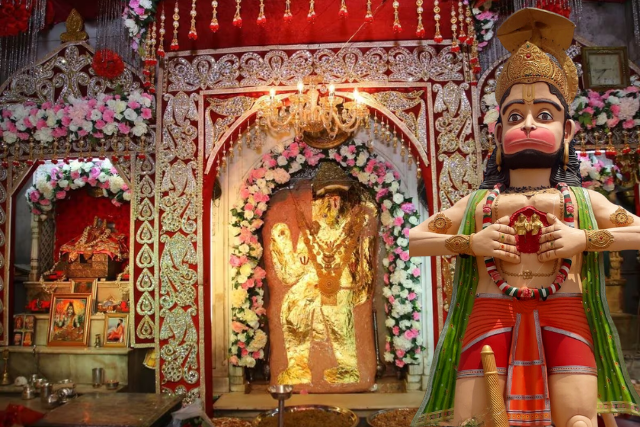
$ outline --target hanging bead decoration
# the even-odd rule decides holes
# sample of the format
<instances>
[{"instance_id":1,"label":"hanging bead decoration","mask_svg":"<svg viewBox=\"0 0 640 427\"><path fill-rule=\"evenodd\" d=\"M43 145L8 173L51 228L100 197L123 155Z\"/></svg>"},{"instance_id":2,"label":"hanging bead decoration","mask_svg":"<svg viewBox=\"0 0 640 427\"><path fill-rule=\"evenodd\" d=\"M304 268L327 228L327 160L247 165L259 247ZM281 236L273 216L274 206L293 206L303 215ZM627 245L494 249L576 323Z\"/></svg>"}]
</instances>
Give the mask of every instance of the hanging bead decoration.
<instances>
[{"instance_id":1,"label":"hanging bead decoration","mask_svg":"<svg viewBox=\"0 0 640 427\"><path fill-rule=\"evenodd\" d=\"M157 28L156 23L154 20L151 27L151 31L150 38L151 38L149 52L149 72L150 70L149 79L149 84L150 82L149 91L151 94L155 94L155 85L153 84L155 81L155 73L157 62L158 62L155 55L156 49L156 34Z\"/></svg>"},{"instance_id":2,"label":"hanging bead decoration","mask_svg":"<svg viewBox=\"0 0 640 427\"><path fill-rule=\"evenodd\" d=\"M286 0L285 5L285 10L283 18L284 22L287 23L291 22L292 18L291 7L291 0Z\"/></svg>"},{"instance_id":3,"label":"hanging bead decoration","mask_svg":"<svg viewBox=\"0 0 640 427\"><path fill-rule=\"evenodd\" d=\"M190 12L191 20L191 25L190 30L188 34L188 38L192 40L197 40L198 35L197 37L196 23L195 25L197 13L196 8L196 0L192 0L192 7Z\"/></svg>"},{"instance_id":4,"label":"hanging bead decoration","mask_svg":"<svg viewBox=\"0 0 640 427\"><path fill-rule=\"evenodd\" d=\"M400 5L398 0L393 1L394 15L393 32L395 33L399 33L403 30L402 29L399 18L399 12L398 10Z\"/></svg>"},{"instance_id":5,"label":"hanging bead decoration","mask_svg":"<svg viewBox=\"0 0 640 427\"><path fill-rule=\"evenodd\" d=\"M176 1L175 4L173 18L173 38L170 47L171 50L174 51L179 49L178 35L179 21L180 17L179 12L178 1Z\"/></svg>"},{"instance_id":6,"label":"hanging bead decoration","mask_svg":"<svg viewBox=\"0 0 640 427\"><path fill-rule=\"evenodd\" d=\"M373 22L374 18L372 13L371 4L371 0L367 0L367 9L365 17L365 22L369 23Z\"/></svg>"},{"instance_id":7,"label":"hanging bead decoration","mask_svg":"<svg viewBox=\"0 0 640 427\"><path fill-rule=\"evenodd\" d=\"M465 19L464 21L467 26L467 32L466 45L472 46L475 39L475 32L474 21L472 15L471 9L468 0L464 0L465 10Z\"/></svg>"},{"instance_id":8,"label":"hanging bead decoration","mask_svg":"<svg viewBox=\"0 0 640 427\"><path fill-rule=\"evenodd\" d=\"M309 22L314 22L316 17L315 6L315 0L310 0L309 5L309 10L308 14L307 19Z\"/></svg>"},{"instance_id":9,"label":"hanging bead decoration","mask_svg":"<svg viewBox=\"0 0 640 427\"><path fill-rule=\"evenodd\" d=\"M166 18L164 8L164 2L162 8L161 13L161 17L159 32L159 36L157 54L160 58L164 58L166 53L165 54L164 46L165 26L165 22Z\"/></svg>"},{"instance_id":10,"label":"hanging bead decoration","mask_svg":"<svg viewBox=\"0 0 640 427\"><path fill-rule=\"evenodd\" d=\"M440 43L444 40L440 32L440 20L441 16L440 14L441 10L439 6L439 2L438 0L434 0L434 5L433 9L434 13L435 29L434 42L436 43Z\"/></svg>"},{"instance_id":11,"label":"hanging bead decoration","mask_svg":"<svg viewBox=\"0 0 640 427\"><path fill-rule=\"evenodd\" d=\"M236 11L232 22L234 27L240 28L242 27L241 8L241 0L236 0Z\"/></svg>"},{"instance_id":12,"label":"hanging bead decoration","mask_svg":"<svg viewBox=\"0 0 640 427\"><path fill-rule=\"evenodd\" d=\"M451 5L451 20L450 18L452 33L452 43L451 52L459 52L460 49L457 37L457 20L456 13L455 2L452 0Z\"/></svg>"},{"instance_id":13,"label":"hanging bead decoration","mask_svg":"<svg viewBox=\"0 0 640 427\"><path fill-rule=\"evenodd\" d=\"M343 18L347 18L348 16L348 11L346 3L346 0L342 0L341 3L341 7L339 11L339 16Z\"/></svg>"},{"instance_id":14,"label":"hanging bead decoration","mask_svg":"<svg viewBox=\"0 0 640 427\"><path fill-rule=\"evenodd\" d=\"M219 25L217 17L217 11L218 1L214 0L212 2L212 18L209 27L211 31L215 33L219 29Z\"/></svg>"},{"instance_id":15,"label":"hanging bead decoration","mask_svg":"<svg viewBox=\"0 0 640 427\"><path fill-rule=\"evenodd\" d=\"M260 0L260 5L259 14L257 20L257 24L260 26L262 26L266 24L266 18L264 10L264 0Z\"/></svg>"},{"instance_id":16,"label":"hanging bead decoration","mask_svg":"<svg viewBox=\"0 0 640 427\"><path fill-rule=\"evenodd\" d=\"M465 43L467 38L464 27L464 20L465 18L464 13L464 9L463 5L462 0L458 0L458 14L459 30L458 39L459 43Z\"/></svg>"},{"instance_id":17,"label":"hanging bead decoration","mask_svg":"<svg viewBox=\"0 0 640 427\"><path fill-rule=\"evenodd\" d=\"M422 14L424 10L423 7L423 0L417 0L416 2L417 10L418 22L416 31L416 35L418 38L422 38L425 36L426 32L423 25L422 20Z\"/></svg>"}]
</instances>

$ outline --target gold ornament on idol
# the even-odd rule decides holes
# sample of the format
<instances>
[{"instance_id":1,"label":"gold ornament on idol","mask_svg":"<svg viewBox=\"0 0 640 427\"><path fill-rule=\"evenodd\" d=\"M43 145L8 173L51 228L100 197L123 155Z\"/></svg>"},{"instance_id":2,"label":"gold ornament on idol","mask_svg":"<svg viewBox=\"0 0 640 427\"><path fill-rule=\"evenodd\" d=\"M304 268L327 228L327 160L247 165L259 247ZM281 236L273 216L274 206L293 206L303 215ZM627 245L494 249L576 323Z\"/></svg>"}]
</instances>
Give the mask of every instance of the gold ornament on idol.
<instances>
[{"instance_id":1,"label":"gold ornament on idol","mask_svg":"<svg viewBox=\"0 0 640 427\"><path fill-rule=\"evenodd\" d=\"M438 213L434 218L428 225L428 229L433 232L441 234L446 234L446 233L452 225L452 221L442 213Z\"/></svg>"},{"instance_id":2,"label":"gold ornament on idol","mask_svg":"<svg viewBox=\"0 0 640 427\"><path fill-rule=\"evenodd\" d=\"M617 227L623 227L631 225L634 221L633 216L629 215L627 211L623 207L619 207L616 211L610 215L610 221Z\"/></svg>"},{"instance_id":3,"label":"gold ornament on idol","mask_svg":"<svg viewBox=\"0 0 640 427\"><path fill-rule=\"evenodd\" d=\"M457 235L452 237L445 240L445 245L446 249L456 254L461 254L475 256L474 252L471 248L471 245L473 234L471 235Z\"/></svg>"},{"instance_id":4,"label":"gold ornament on idol","mask_svg":"<svg viewBox=\"0 0 640 427\"><path fill-rule=\"evenodd\" d=\"M497 32L497 36L504 47L512 53L511 57L507 60L500 75L497 79L496 90L496 100L500 103L506 91L515 84L532 84L538 82L546 82L557 88L568 104L574 99L578 88L578 77L575 65L565 52L572 43L575 26L571 21L559 15L537 9L523 9L507 19ZM548 38L547 28L554 28L552 40ZM550 58L547 54L552 55L555 59Z\"/></svg>"},{"instance_id":5,"label":"gold ornament on idol","mask_svg":"<svg viewBox=\"0 0 640 427\"><path fill-rule=\"evenodd\" d=\"M586 237L586 251L594 251L596 252L604 250L610 246L614 242L614 238L610 231L606 230L584 230Z\"/></svg>"},{"instance_id":6,"label":"gold ornament on idol","mask_svg":"<svg viewBox=\"0 0 640 427\"><path fill-rule=\"evenodd\" d=\"M465 32L464 25L464 8L463 3L462 1L458 1L458 14L459 30L458 39L459 43L464 43L466 40L467 36Z\"/></svg>"}]
</instances>

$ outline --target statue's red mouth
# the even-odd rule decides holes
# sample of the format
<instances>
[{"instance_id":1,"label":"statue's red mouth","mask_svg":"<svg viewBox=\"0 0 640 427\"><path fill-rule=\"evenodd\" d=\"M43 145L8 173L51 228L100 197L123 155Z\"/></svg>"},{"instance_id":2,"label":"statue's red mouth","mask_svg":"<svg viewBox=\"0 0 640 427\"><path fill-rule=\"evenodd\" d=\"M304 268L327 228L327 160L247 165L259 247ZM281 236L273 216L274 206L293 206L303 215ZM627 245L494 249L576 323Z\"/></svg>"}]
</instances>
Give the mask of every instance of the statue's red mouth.
<instances>
[{"instance_id":1,"label":"statue's red mouth","mask_svg":"<svg viewBox=\"0 0 640 427\"><path fill-rule=\"evenodd\" d=\"M536 128L527 133L522 129L513 129L506 133L504 139L504 150L505 154L509 154L521 151L525 149L532 149L546 153L553 153L557 151L556 143L556 139L553 133L549 129L543 128Z\"/></svg>"}]
</instances>

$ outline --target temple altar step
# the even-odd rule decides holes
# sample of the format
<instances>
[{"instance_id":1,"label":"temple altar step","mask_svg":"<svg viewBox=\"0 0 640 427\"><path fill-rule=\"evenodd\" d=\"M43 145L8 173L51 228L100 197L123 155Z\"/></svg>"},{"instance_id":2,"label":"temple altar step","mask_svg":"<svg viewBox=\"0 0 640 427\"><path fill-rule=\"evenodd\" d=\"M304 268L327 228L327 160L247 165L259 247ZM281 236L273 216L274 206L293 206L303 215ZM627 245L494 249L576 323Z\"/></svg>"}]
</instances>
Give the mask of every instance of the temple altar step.
<instances>
[{"instance_id":1,"label":"temple altar step","mask_svg":"<svg viewBox=\"0 0 640 427\"><path fill-rule=\"evenodd\" d=\"M424 396L424 391L412 391L404 393L364 393L342 394L296 394L286 401L286 406L307 405L320 405L335 406L350 409L363 420L369 415L380 410L411 407L419 407ZM259 414L277 407L277 402L266 392L253 391L252 393L224 393L213 405L214 417L234 417L252 420ZM362 421L360 425L365 426L366 422Z\"/></svg>"},{"instance_id":2,"label":"temple altar step","mask_svg":"<svg viewBox=\"0 0 640 427\"><path fill-rule=\"evenodd\" d=\"M405 380L399 380L394 377L388 376L390 377L384 377L376 380L376 389L370 391L373 393L403 393L407 392L407 388ZM251 392L264 392L266 393L269 386L269 383L265 381L256 381L251 383L250 388Z\"/></svg>"}]
</instances>

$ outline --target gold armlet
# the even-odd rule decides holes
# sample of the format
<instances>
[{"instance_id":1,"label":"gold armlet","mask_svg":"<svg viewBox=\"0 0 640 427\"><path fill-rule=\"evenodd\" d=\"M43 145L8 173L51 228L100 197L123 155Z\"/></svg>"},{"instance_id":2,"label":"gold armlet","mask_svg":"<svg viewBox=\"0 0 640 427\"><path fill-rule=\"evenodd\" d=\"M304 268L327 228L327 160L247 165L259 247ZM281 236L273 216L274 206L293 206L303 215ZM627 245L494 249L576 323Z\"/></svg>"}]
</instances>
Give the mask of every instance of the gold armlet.
<instances>
[{"instance_id":1,"label":"gold armlet","mask_svg":"<svg viewBox=\"0 0 640 427\"><path fill-rule=\"evenodd\" d=\"M453 236L445 240L445 247L450 251L457 254L475 256L475 255L471 248L472 239L474 234L469 235L459 235Z\"/></svg>"},{"instance_id":2,"label":"gold armlet","mask_svg":"<svg viewBox=\"0 0 640 427\"><path fill-rule=\"evenodd\" d=\"M623 208L619 207L615 212L610 215L610 221L617 227L623 227L631 225L634 222L634 218Z\"/></svg>"},{"instance_id":3,"label":"gold armlet","mask_svg":"<svg viewBox=\"0 0 640 427\"><path fill-rule=\"evenodd\" d=\"M614 241L614 237L609 230L584 230L586 237L586 251L600 251L604 250L610 246Z\"/></svg>"},{"instance_id":4,"label":"gold armlet","mask_svg":"<svg viewBox=\"0 0 640 427\"><path fill-rule=\"evenodd\" d=\"M438 213L428 224L428 229L433 232L441 234L446 234L449 229L452 225L452 221L448 218L442 213Z\"/></svg>"}]
</instances>

